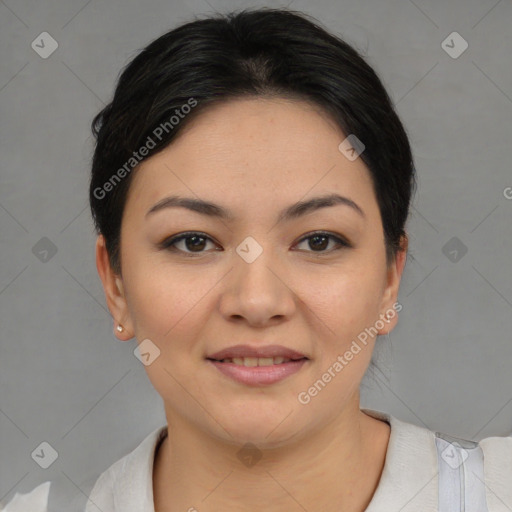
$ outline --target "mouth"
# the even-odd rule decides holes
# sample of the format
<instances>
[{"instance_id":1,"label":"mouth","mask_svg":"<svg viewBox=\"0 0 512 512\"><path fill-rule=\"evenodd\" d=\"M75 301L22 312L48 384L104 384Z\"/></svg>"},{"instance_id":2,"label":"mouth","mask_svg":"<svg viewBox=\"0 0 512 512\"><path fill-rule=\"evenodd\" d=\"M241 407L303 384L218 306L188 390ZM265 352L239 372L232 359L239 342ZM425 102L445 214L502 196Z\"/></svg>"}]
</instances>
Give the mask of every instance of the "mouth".
<instances>
[{"instance_id":1,"label":"mouth","mask_svg":"<svg viewBox=\"0 0 512 512\"><path fill-rule=\"evenodd\" d=\"M280 361L276 364L280 364L286 361L293 360L308 359L305 354L289 348L279 345L254 346L248 345L234 345L209 355L205 358L221 362L228 360L237 364L245 364L240 361L249 362L248 366L256 366L260 364L254 362L263 360L262 365L275 364L270 362L270 359Z\"/></svg>"},{"instance_id":2,"label":"mouth","mask_svg":"<svg viewBox=\"0 0 512 512\"><path fill-rule=\"evenodd\" d=\"M273 384L282 380L298 372L309 359L306 355L279 345L274 345L255 348L245 345L238 345L220 351L206 357L206 360L224 375L240 383L251 386L257 386Z\"/></svg>"},{"instance_id":3,"label":"mouth","mask_svg":"<svg viewBox=\"0 0 512 512\"><path fill-rule=\"evenodd\" d=\"M253 367L271 366L284 364L298 361L307 360L307 357L293 358L289 358L281 356L277 356L275 357L241 357L225 358L221 360L212 358L207 358L208 360L219 363L231 363L238 366Z\"/></svg>"}]
</instances>

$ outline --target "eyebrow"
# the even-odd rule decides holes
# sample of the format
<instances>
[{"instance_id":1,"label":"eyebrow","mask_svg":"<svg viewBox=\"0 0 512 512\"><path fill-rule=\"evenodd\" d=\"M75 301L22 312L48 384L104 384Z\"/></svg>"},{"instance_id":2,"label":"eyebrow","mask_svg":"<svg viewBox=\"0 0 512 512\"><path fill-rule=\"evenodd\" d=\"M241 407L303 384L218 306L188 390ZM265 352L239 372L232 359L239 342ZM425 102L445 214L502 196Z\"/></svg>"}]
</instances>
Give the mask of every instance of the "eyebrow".
<instances>
[{"instance_id":1,"label":"eyebrow","mask_svg":"<svg viewBox=\"0 0 512 512\"><path fill-rule=\"evenodd\" d=\"M322 208L340 205L348 206L362 217L366 219L366 215L359 205L349 198L336 194L328 194L330 195L319 196L306 201L300 201L287 207L279 213L277 223L290 220L295 219ZM229 210L217 204L211 202L198 199L178 196L170 196L161 200L149 209L145 217L167 208L181 207L206 216L218 218L229 221L235 221L235 216Z\"/></svg>"}]
</instances>

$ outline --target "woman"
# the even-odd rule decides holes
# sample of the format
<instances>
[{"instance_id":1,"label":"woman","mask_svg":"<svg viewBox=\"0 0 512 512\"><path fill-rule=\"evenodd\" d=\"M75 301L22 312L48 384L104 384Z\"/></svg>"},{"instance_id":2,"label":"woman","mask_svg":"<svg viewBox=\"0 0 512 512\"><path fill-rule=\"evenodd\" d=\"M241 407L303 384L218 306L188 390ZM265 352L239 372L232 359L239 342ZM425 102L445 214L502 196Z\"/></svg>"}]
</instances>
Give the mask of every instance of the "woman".
<instances>
[{"instance_id":1,"label":"woman","mask_svg":"<svg viewBox=\"0 0 512 512\"><path fill-rule=\"evenodd\" d=\"M135 450L111 466L97 481L86 510L156 512L193 511L400 511L464 510L512 510L512 439L495 437L476 443L453 439L373 410L359 408L359 386L370 362L377 335L387 335L398 322L398 290L407 255L406 219L415 183L414 165L407 135L378 76L354 49L299 12L261 9L191 22L170 31L147 46L121 74L113 100L93 121L96 141L89 198L97 232L96 262L119 340L138 339L138 355L163 402L168 424L151 433Z\"/></svg>"}]
</instances>

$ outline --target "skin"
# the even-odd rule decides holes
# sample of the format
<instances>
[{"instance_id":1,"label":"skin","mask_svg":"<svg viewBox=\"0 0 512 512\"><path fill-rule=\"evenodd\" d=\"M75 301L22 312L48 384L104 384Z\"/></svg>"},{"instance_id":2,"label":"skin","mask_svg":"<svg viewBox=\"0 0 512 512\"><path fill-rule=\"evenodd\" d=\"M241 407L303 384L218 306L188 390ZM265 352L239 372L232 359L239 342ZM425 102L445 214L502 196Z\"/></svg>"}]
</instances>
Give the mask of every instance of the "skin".
<instances>
[{"instance_id":1,"label":"skin","mask_svg":"<svg viewBox=\"0 0 512 512\"><path fill-rule=\"evenodd\" d=\"M364 414L359 408L359 386L370 361L376 338L369 338L367 345L305 406L297 401L298 394L308 390L366 328L371 326L396 303L407 250L407 237L392 264L386 265L383 226L370 175L361 157L351 162L337 148L346 136L320 109L303 101L259 98L232 100L201 113L168 148L141 163L134 175L123 215L121 234L122 277L112 271L101 234L96 243L96 262L110 312L125 332L114 334L122 340L149 338L162 352L146 369L150 381L163 399L169 433L155 456L153 480L155 511L260 511L363 511L370 502L382 474L390 432L388 424ZM206 355L239 343L259 345L280 344L306 354L310 359L299 372L273 385L250 387L228 379L205 360ZM181 208L167 208L145 218L146 212L161 199L172 194L208 200L232 210L236 220L227 222ZM330 206L282 224L276 224L278 212L295 202L334 192L350 198L362 208L365 218L345 205ZM175 252L157 247L160 241L188 230L203 232L209 237L195 253L193 241L179 241ZM254 262L248 263L234 250L249 235L264 249ZM236 455L248 441L257 446L263 458L247 468ZM304 237L319 229L346 238L353 246L338 248L334 239L315 241ZM378 331L382 336L395 328L397 313Z\"/></svg>"}]
</instances>

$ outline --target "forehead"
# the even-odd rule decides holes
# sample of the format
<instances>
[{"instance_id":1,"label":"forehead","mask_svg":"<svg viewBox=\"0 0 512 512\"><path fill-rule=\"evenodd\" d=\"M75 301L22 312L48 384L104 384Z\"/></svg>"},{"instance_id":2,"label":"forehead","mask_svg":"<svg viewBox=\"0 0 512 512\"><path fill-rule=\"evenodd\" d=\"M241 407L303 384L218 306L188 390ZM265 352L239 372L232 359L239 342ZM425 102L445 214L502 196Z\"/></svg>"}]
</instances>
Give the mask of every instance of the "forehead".
<instances>
[{"instance_id":1,"label":"forehead","mask_svg":"<svg viewBox=\"0 0 512 512\"><path fill-rule=\"evenodd\" d=\"M287 204L314 195L336 192L349 197L369 210L376 207L370 175L361 157L351 161L337 148L346 136L331 118L318 107L304 101L259 98L233 100L213 106L200 113L171 144L161 152L142 162L134 173L127 205L132 195L137 197L135 208L148 208L168 194L178 192L247 210L252 202L272 208L281 196Z\"/></svg>"}]
</instances>

